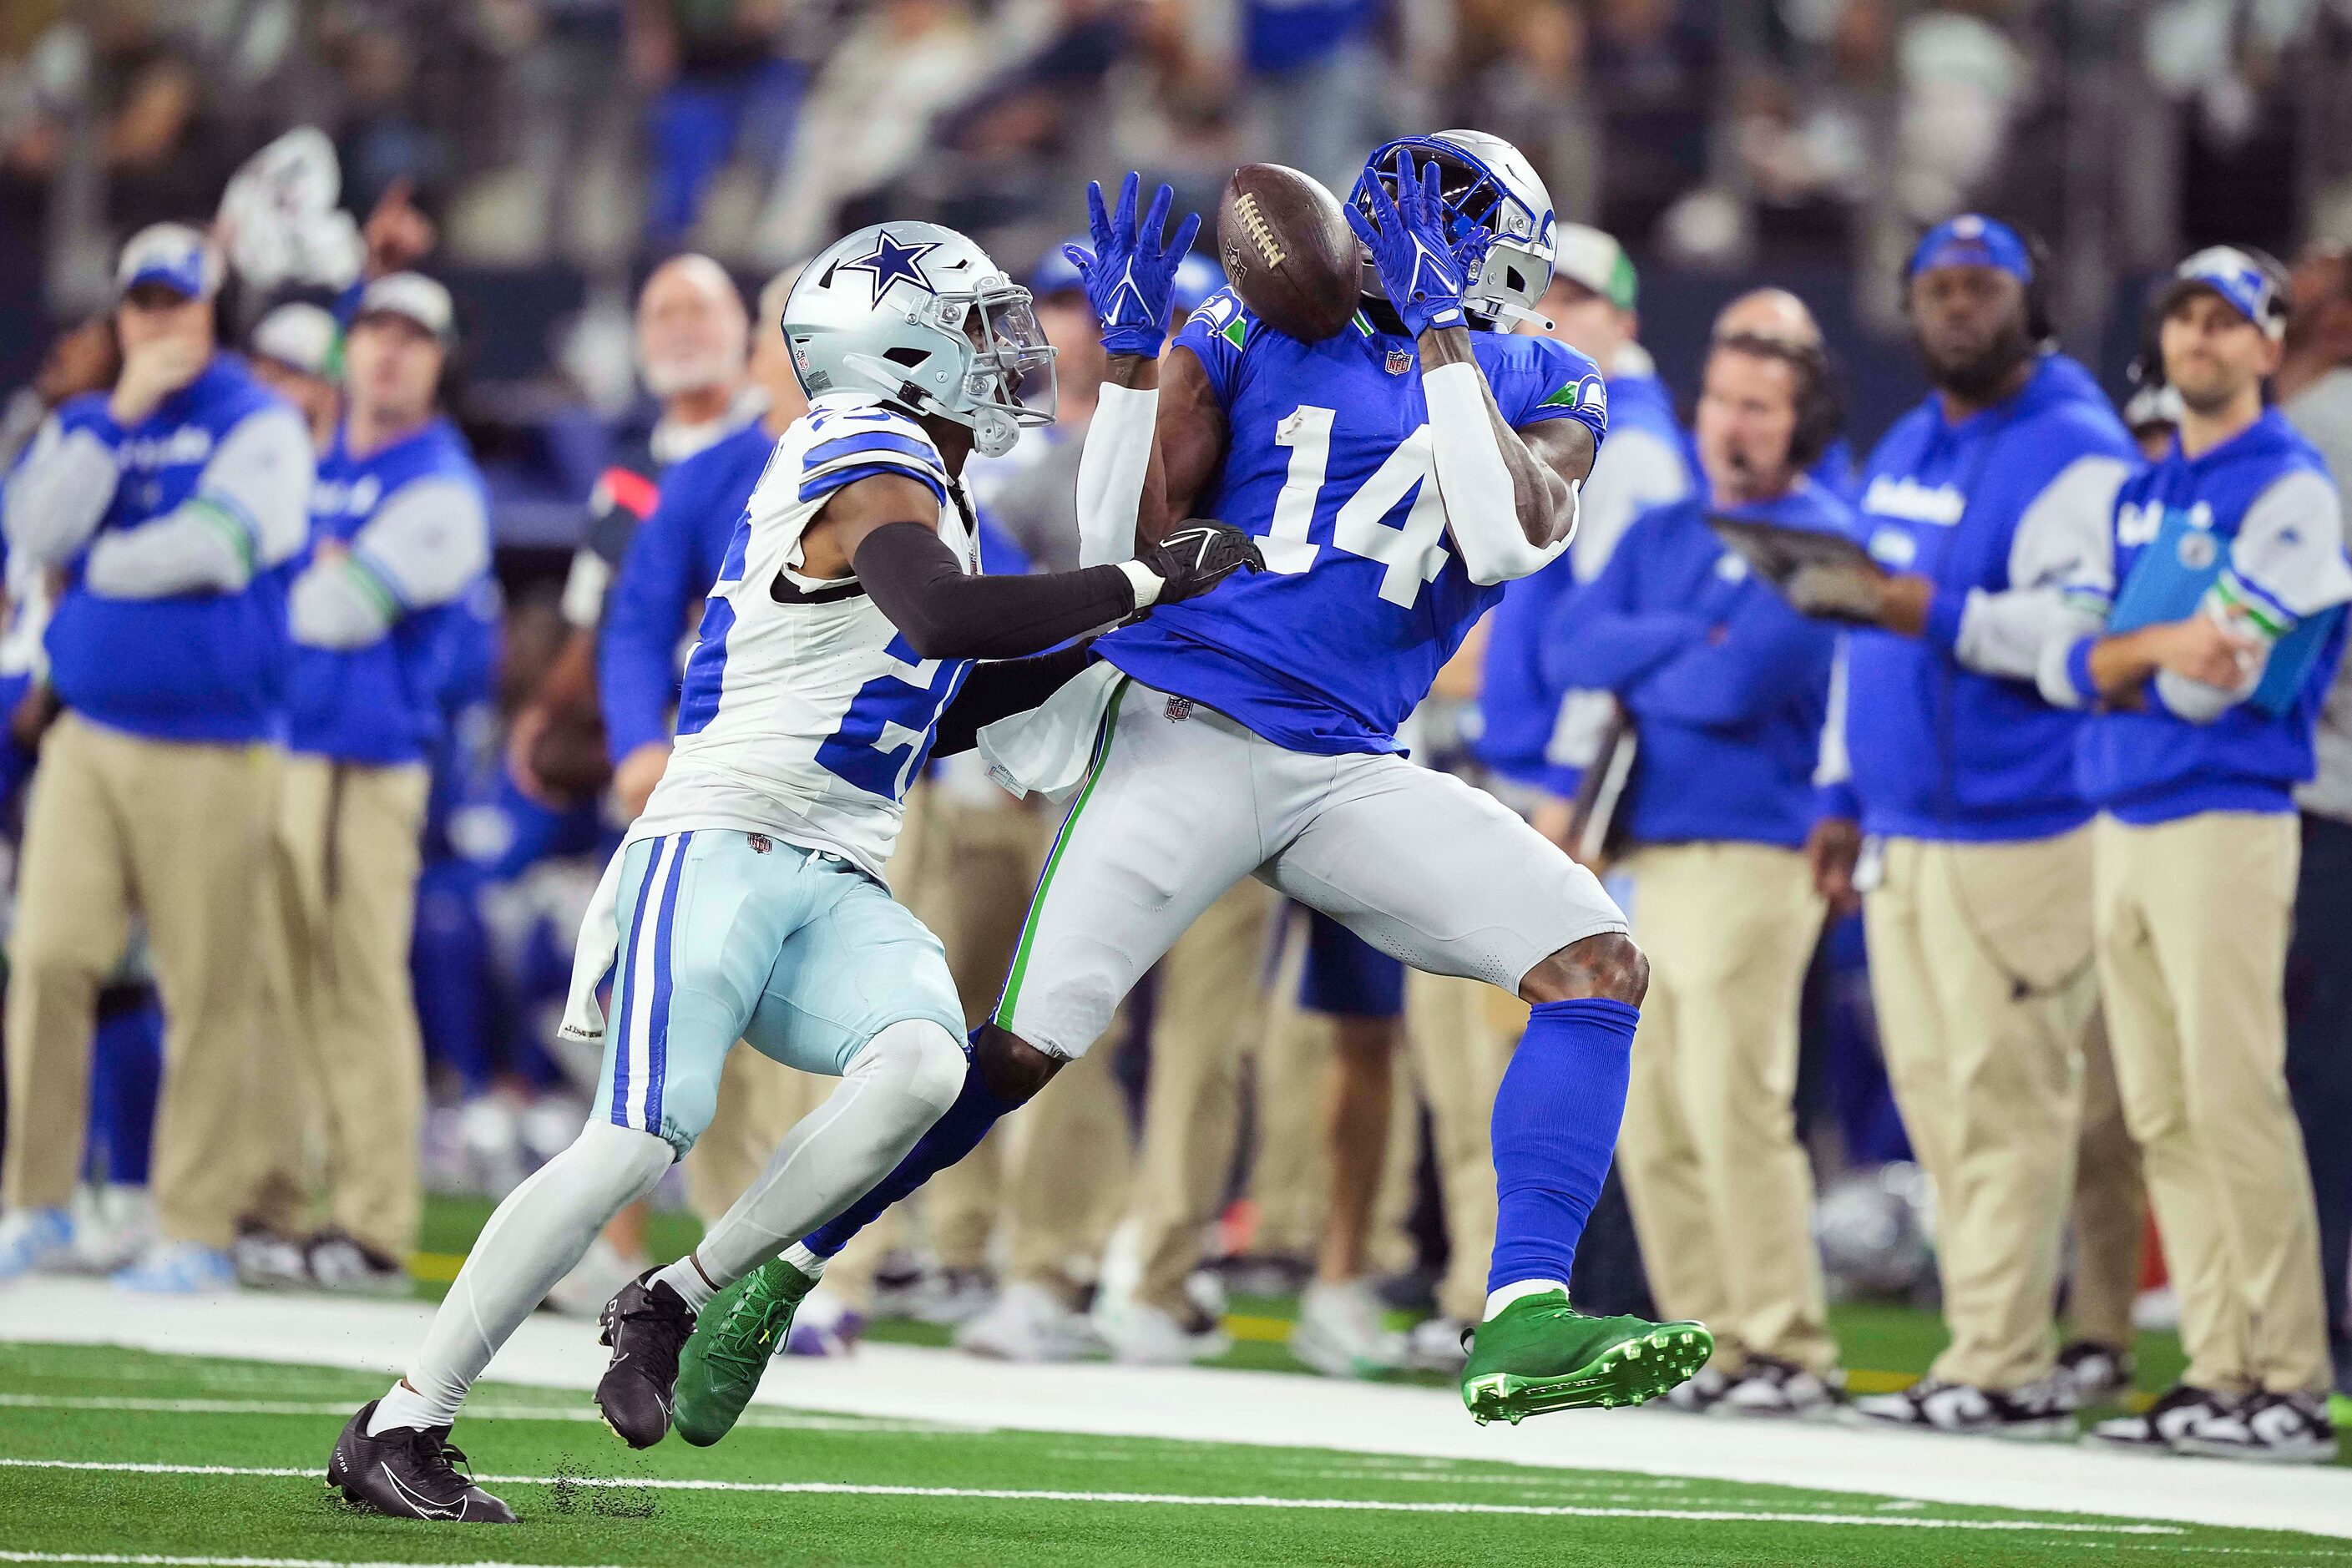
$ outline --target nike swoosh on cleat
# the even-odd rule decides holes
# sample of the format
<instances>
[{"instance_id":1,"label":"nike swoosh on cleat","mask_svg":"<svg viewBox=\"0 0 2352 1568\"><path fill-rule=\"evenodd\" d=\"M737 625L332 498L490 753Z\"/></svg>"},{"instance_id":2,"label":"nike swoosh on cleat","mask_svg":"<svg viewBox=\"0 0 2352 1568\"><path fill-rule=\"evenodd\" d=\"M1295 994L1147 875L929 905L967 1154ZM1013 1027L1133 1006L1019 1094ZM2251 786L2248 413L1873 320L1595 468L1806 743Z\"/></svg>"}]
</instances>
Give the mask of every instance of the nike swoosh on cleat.
<instances>
[{"instance_id":1,"label":"nike swoosh on cleat","mask_svg":"<svg viewBox=\"0 0 2352 1568\"><path fill-rule=\"evenodd\" d=\"M379 1468L394 1490L411 1508L415 1517L463 1521L465 1503L463 1499L454 1511L445 1505L436 1503L406 1487L386 1464L380 1463Z\"/></svg>"}]
</instances>

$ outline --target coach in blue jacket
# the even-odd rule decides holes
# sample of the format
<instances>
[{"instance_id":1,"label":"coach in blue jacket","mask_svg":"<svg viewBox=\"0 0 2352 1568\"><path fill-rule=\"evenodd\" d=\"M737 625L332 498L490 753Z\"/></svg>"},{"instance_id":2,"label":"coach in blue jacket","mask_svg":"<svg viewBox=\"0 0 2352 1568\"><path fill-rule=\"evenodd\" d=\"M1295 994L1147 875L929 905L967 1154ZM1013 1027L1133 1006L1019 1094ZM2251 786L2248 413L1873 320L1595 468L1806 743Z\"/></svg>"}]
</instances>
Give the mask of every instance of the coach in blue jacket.
<instances>
[{"instance_id":1,"label":"coach in blue jacket","mask_svg":"<svg viewBox=\"0 0 2352 1568\"><path fill-rule=\"evenodd\" d=\"M1635 722L1640 752L1630 788L1632 919L1653 967L1619 1151L1622 1177L1660 1309L1705 1320L1717 1333L1717 1356L1677 1401L1741 1414L1793 1415L1827 1407L1840 1381L1810 1223L1812 1183L1792 1125L1800 993L1824 910L1803 856L1835 640L1832 628L1798 614L1709 530L1709 513L1815 530L1846 531L1849 510L1804 476L1835 430L1836 406L1821 352L1757 336L1733 336L1710 350L1697 410L1696 446L1708 492L1646 511L1633 521L1601 576L1566 608L1547 646L1547 672L1572 689L1611 691Z\"/></svg>"},{"instance_id":2,"label":"coach in blue jacket","mask_svg":"<svg viewBox=\"0 0 2352 1568\"><path fill-rule=\"evenodd\" d=\"M2126 434L2086 371L2043 346L2033 253L2010 226L1970 214L1930 230L1909 258L1906 299L1917 349L1935 390L1883 437L1861 473L1860 538L1886 570L1874 628L1851 634L1843 743L1852 778L1829 787L1811 847L1827 892L1840 896L1862 880L1874 996L1891 1083L1918 1157L1936 1185L1948 1345L1927 1379L1908 1391L1856 1400L1864 1415L1926 1430L2069 1436L2076 1393L2056 1372L2053 1303L2080 1120L2085 1033L2096 1002L2090 935L2088 808L2070 763L2078 716L2047 703L2034 687L2042 647L2063 610L2063 581L2104 530L2109 502L2136 458ZM1876 875L1853 876L1866 833Z\"/></svg>"},{"instance_id":3,"label":"coach in blue jacket","mask_svg":"<svg viewBox=\"0 0 2352 1568\"><path fill-rule=\"evenodd\" d=\"M39 1264L67 1244L66 1209L79 1169L95 994L122 955L133 904L145 917L170 1031L152 1171L161 1241L123 1282L168 1291L215 1289L232 1279L226 1249L250 1181L244 1129L258 994L252 954L268 832L276 806L289 658L284 564L302 544L314 458L301 416L214 340L220 259L194 229L157 224L126 244L117 271L123 367L113 389L66 402L44 426L7 489L4 523L10 550L66 574L47 636L53 685L67 711L47 734L27 807L7 1009L9 1133L0 1192L0 1279Z\"/></svg>"},{"instance_id":4,"label":"coach in blue jacket","mask_svg":"<svg viewBox=\"0 0 2352 1568\"><path fill-rule=\"evenodd\" d=\"M2144 1414L2102 1424L2095 1436L2114 1443L2247 1459L2327 1462L2337 1450L2326 1404L2330 1379L2313 1194L2285 1086L2283 981L2300 847L2292 790L2315 773L2314 724L2344 646L2343 605L2352 595L2338 495L2320 455L2263 399L2263 379L2277 367L2287 311L2284 272L2266 256L2216 247L2184 261L2158 300L2164 373L2184 406L2168 454L2121 489L2108 534L2078 577L2084 619L2050 639L2041 682L2054 701L2093 708L2074 758L2082 790L2099 810L2093 857L2097 958L2126 1118L2139 1144L2180 1304L2189 1363L2180 1384Z\"/></svg>"}]
</instances>

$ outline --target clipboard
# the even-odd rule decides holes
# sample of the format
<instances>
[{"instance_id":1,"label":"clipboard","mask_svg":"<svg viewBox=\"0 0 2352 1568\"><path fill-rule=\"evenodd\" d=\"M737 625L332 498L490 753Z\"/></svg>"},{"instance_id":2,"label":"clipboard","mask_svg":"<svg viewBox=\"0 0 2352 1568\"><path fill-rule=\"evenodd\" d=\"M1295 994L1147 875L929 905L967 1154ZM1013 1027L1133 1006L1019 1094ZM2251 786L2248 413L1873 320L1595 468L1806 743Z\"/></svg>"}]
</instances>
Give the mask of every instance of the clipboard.
<instances>
[{"instance_id":1,"label":"clipboard","mask_svg":"<svg viewBox=\"0 0 2352 1568\"><path fill-rule=\"evenodd\" d=\"M1890 574L1856 542L1842 534L1742 519L1709 512L1705 521L1720 540L1802 615L1853 625L1875 626L1878 587Z\"/></svg>"}]
</instances>

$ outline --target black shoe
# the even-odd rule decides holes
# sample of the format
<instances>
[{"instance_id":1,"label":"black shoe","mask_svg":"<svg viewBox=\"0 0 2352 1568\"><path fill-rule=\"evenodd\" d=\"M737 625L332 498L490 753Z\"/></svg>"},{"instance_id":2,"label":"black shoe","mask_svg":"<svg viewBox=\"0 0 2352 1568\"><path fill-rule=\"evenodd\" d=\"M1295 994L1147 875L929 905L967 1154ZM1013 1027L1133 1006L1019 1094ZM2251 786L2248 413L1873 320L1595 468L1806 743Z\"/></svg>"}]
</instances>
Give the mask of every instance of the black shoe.
<instances>
[{"instance_id":1,"label":"black shoe","mask_svg":"<svg viewBox=\"0 0 2352 1568\"><path fill-rule=\"evenodd\" d=\"M2140 1413L2097 1422L2085 1435L2086 1445L2164 1453L2179 1449L2192 1434L2231 1418L2240 1400L2228 1393L2202 1389L2182 1384L2167 1391Z\"/></svg>"},{"instance_id":2,"label":"black shoe","mask_svg":"<svg viewBox=\"0 0 2352 1568\"><path fill-rule=\"evenodd\" d=\"M367 1432L378 1403L373 1400L358 1411L341 1434L328 1463L326 1484L358 1507L397 1518L451 1522L513 1523L517 1517L503 1500L482 1490L453 1467L466 1462L464 1454L447 1442L449 1428L394 1427L376 1436Z\"/></svg>"},{"instance_id":3,"label":"black shoe","mask_svg":"<svg viewBox=\"0 0 2352 1568\"><path fill-rule=\"evenodd\" d=\"M2078 1403L2085 1406L2106 1403L2130 1391L2137 1368L2131 1352L2117 1346L2084 1339L2069 1343L2059 1351L2056 1363L2061 1375L2073 1384Z\"/></svg>"},{"instance_id":4,"label":"black shoe","mask_svg":"<svg viewBox=\"0 0 2352 1568\"><path fill-rule=\"evenodd\" d=\"M1988 1436L2027 1441L2071 1439L2076 1436L2075 1405L2071 1385L2053 1376L2005 1391L1927 1378L1901 1391L1856 1398L1844 1407L1853 1418L1864 1424L1901 1426L1929 1432Z\"/></svg>"},{"instance_id":5,"label":"black shoe","mask_svg":"<svg viewBox=\"0 0 2352 1568\"><path fill-rule=\"evenodd\" d=\"M600 1342L613 1348L613 1357L594 1398L612 1429L634 1448L649 1447L661 1440L671 1426L680 1352L694 1330L696 1315L667 1283L655 1283L651 1268L621 1289L602 1311Z\"/></svg>"},{"instance_id":6,"label":"black shoe","mask_svg":"<svg viewBox=\"0 0 2352 1568\"><path fill-rule=\"evenodd\" d=\"M2326 1395L2303 1393L2257 1393L2239 1402L2227 1415L2200 1422L2174 1442L2177 1451L2206 1457L2272 1463L2333 1464L2338 1456L2338 1433L2328 1416Z\"/></svg>"}]
</instances>

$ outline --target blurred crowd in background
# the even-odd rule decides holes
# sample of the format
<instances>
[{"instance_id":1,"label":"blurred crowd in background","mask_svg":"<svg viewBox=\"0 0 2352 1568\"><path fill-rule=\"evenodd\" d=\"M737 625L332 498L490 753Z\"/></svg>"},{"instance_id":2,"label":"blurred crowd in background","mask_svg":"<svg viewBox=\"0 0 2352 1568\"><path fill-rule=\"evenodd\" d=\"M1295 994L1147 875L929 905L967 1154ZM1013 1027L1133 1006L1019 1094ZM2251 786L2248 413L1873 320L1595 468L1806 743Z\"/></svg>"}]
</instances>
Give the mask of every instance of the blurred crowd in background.
<instances>
[{"instance_id":1,"label":"blurred crowd in background","mask_svg":"<svg viewBox=\"0 0 2352 1568\"><path fill-rule=\"evenodd\" d=\"M2116 370L2140 345L2142 279L2217 237L2287 251L2352 228L2352 7L2331 0L16 0L0 18L1 467L58 405L120 374L110 320L123 238L156 221L211 222L230 264L219 329L328 436L361 286L418 266L452 284L443 395L481 470L492 567L460 598L423 808L411 973L432 1089L419 1147L429 1189L499 1196L574 1136L597 1069L557 1040L575 929L611 845L658 775L662 731L624 727L596 674L632 531L654 517L667 468L793 410L790 374L759 359L793 262L878 217L930 217L970 232L1033 288L1060 358L1062 426L974 483L1012 546L1046 566L1067 541L1068 478L1102 369L1091 316L1057 246L1083 223L1085 182L1136 166L1205 213L1239 161L1290 163L1346 192L1370 146L1396 132L1468 121L1517 142L1547 178L1560 217L1622 237L1568 300L1608 308L1593 352L1616 380L1656 370L1664 408L1692 403L1715 307L1760 278L1799 279L1851 393L1850 458L1919 394L1900 308L1903 258L1924 228L1968 207L2012 214L2053 241L2045 289L2056 328L2083 358ZM1390 1280L1388 1300L1435 1312L1411 1343L1341 1332L1321 1371L1455 1365L1481 1290L1477 1190L1492 1205L1477 1111L1519 1026L1511 1004L1417 976L1381 1020L1317 1011L1318 953L1303 916L1258 900L1205 937L1255 954L1256 992L1192 994L1171 968L1059 1090L1049 1132L1007 1131L827 1286L836 1300L794 1330L812 1351L841 1350L880 1310L973 1324L986 1352L1054 1360L1099 1344L1076 1307L1102 1289L1160 1314L1108 1321L1113 1349L1163 1361L1210 1353L1222 1287L1293 1289L1318 1274ZM1832 920L1803 984L1795 1124L1824 1185L1814 1220L1833 1291L1926 1300L1935 1293L1932 1206L1882 1067L1857 917ZM1004 934L957 927L1018 917L1051 820L951 768L922 786L906 839L909 899L947 937L975 1016L990 1004ZM142 1188L163 1024L138 954L102 992L83 1263L119 1267L152 1239ZM282 1248L260 1207L238 1264L267 1279L398 1289L408 1238L368 1243L331 1268ZM1650 1288L1622 1198L1609 1199L1586 1240L1579 1300L1600 1310L1641 1308ZM2322 253L2298 342L2312 382L2352 360L2352 268ZM643 1262L641 1220L612 1235L559 1301L591 1312ZM1478 683L1462 671L1432 703L1429 751L1470 770ZM627 636L673 650L694 623L673 588ZM1355 1150L1347 1236L1334 1243L1325 1148ZM2136 1265L2126 1248L2105 1339L2126 1334Z\"/></svg>"}]
</instances>

